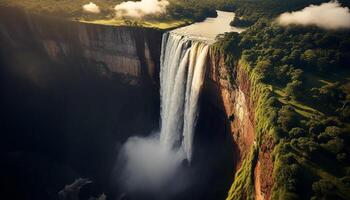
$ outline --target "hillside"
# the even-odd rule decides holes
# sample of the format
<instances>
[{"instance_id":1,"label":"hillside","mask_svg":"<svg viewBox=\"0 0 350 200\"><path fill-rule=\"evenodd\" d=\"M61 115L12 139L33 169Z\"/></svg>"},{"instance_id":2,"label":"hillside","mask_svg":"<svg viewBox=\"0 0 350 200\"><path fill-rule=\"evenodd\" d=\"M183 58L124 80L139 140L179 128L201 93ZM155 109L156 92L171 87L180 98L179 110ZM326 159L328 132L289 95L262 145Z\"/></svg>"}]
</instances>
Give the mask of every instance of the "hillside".
<instances>
[{"instance_id":1,"label":"hillside","mask_svg":"<svg viewBox=\"0 0 350 200\"><path fill-rule=\"evenodd\" d=\"M250 80L255 83L253 91L265 91L261 95L265 96L260 102L255 115L257 122L257 141L263 141L272 136L275 146L273 154L274 162L274 185L272 193L272 199L349 199L350 184L349 183L350 151L349 146L350 120L350 50L350 31L345 29L335 30L326 30L316 27L289 26L283 27L276 24L275 20L276 14L272 14L265 9L255 12L249 4L244 9L240 9L239 14L251 19L252 26L245 32L240 35L228 34L223 36L217 45L223 51L239 60L238 65L244 68L250 75ZM239 171L229 194L229 199L241 199L237 193L238 188L249 193L254 190L251 184L240 185L245 182L252 183L251 179L247 176L239 177L239 174L250 174L252 169L247 167ZM226 60L230 65L235 66L235 59ZM268 134L263 133L268 129ZM258 99L258 95L252 97Z\"/></svg>"}]
</instances>

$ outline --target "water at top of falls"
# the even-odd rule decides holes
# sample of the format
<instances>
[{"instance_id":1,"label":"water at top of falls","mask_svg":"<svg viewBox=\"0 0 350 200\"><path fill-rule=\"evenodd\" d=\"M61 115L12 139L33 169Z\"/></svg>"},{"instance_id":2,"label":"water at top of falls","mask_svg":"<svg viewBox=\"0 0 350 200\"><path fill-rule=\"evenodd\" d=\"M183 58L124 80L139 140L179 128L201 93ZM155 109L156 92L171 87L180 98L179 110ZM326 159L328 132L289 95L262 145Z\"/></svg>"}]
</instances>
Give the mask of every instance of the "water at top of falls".
<instances>
[{"instance_id":1,"label":"water at top of falls","mask_svg":"<svg viewBox=\"0 0 350 200\"><path fill-rule=\"evenodd\" d=\"M199 22L192 24L191 25L179 28L172 31L170 32L174 33L187 37L191 40L196 40L203 41L210 44L215 42L215 39L217 35L227 32L236 32L240 33L244 31L246 29L231 26L230 23L234 18L235 17L235 13L231 12L219 11L217 11L218 16L215 18L208 18L203 21L204 22Z\"/></svg>"}]
</instances>

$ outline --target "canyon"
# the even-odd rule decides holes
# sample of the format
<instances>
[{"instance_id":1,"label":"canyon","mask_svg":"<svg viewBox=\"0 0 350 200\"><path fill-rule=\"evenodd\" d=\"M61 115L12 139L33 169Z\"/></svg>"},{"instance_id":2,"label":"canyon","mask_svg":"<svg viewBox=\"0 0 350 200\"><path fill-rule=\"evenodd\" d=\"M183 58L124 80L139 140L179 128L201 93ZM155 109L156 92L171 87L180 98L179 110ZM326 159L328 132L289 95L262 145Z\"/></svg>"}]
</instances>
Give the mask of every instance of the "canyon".
<instances>
[{"instance_id":1,"label":"canyon","mask_svg":"<svg viewBox=\"0 0 350 200\"><path fill-rule=\"evenodd\" d=\"M4 79L2 91L8 98L2 99L5 111L1 117L7 118L16 111L38 113L39 117L33 121L27 121L30 115L25 115L22 122L10 118L5 130L8 135L4 141L2 154L17 167L21 165L34 165L29 157L35 154L36 160L48 165L47 157L57 156L60 161L57 165L44 168L66 174L61 178L55 175L42 178L42 182L52 179L53 184L41 187L51 191L73 182L74 178L85 176L93 177L96 184L93 188L88 188L85 194L94 196L105 191L109 195L118 197L122 191L118 191L110 182L115 155L121 145L131 135L146 135L159 128L160 114L160 68L162 36L165 31L139 27L117 27L80 23L28 14L20 10L0 11L1 19L0 34L1 42L6 47L6 51L0 52L3 70L2 76L11 76ZM191 141L193 148L187 156L203 176L196 179L196 184L183 194L183 199L225 199L228 191L244 161L249 162L248 158L253 149L258 150L252 164L252 169L255 199L269 199L273 183L272 175L273 169L272 151L274 147L272 141L268 137L260 146L256 140L256 120L257 94L252 94L253 83L248 74L239 63L237 58L234 66L229 66L226 62L226 55L217 50L209 48L202 93L198 101L199 108L198 120ZM46 63L23 63L20 59L33 53ZM48 125L62 123L64 128L49 135L50 128L46 127L44 118L48 118ZM21 90L16 92L11 91L11 86L16 87L11 79L22 80ZM37 123L40 128L34 128L36 133L22 136L22 131L31 130L32 123ZM29 143L12 142L16 145L6 145L5 141L16 141L18 138L28 138ZM50 199L51 197L36 191L37 199ZM38 149L43 149L49 152L46 156L37 154ZM39 99L41 103L30 109L34 101ZM15 126L22 123L26 124L29 128ZM68 104L70 109L64 111L60 110ZM15 159L23 159L23 163L17 164ZM28 90L41 91L34 95ZM37 145L44 141L49 143L46 145ZM9 184L10 190L18 186ZM248 194L242 191L242 196L247 198ZM67 118L64 114L70 112L71 116ZM10 102L14 97L19 102ZM68 148L63 151L60 144ZM4 177L11 180L11 174ZM70 88L68 93L61 90ZM6 66L16 66L15 70ZM172 145L176 145L176 141L171 141ZM18 108L18 104L22 105L23 109ZM12 166L8 166L8 170L12 170ZM105 127L102 132L99 127ZM47 93L51 97L46 99ZM86 129L79 127L85 125Z\"/></svg>"}]
</instances>

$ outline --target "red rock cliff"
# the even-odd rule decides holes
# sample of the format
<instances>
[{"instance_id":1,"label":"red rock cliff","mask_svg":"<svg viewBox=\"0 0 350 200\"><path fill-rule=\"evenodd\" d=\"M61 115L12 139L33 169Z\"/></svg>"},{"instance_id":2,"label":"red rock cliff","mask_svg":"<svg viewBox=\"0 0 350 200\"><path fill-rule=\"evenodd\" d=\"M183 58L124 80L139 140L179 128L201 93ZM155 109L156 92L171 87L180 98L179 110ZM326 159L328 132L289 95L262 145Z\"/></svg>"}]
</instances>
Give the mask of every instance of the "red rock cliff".
<instances>
[{"instance_id":1,"label":"red rock cliff","mask_svg":"<svg viewBox=\"0 0 350 200\"><path fill-rule=\"evenodd\" d=\"M253 96L251 88L253 84L245 70L237 64L236 66L228 66L225 62L225 55L213 50L211 53L209 61L209 67L207 73L207 77L204 89L205 93L209 94L212 105L222 110L226 116L226 123L229 123L230 130L235 146L237 146L235 158L236 162L235 171L237 172L242 166L243 161L251 162L253 178L254 188L253 187L254 194L252 195L254 199L270 199L270 195L273 184L272 172L273 170L273 162L272 157L273 143L270 138L264 140L260 146L260 148L256 141L256 124L255 113L258 99ZM258 149L255 162L250 161L249 158L252 149ZM247 199L249 194L242 190L240 199ZM232 182L235 180L232 177Z\"/></svg>"}]
</instances>

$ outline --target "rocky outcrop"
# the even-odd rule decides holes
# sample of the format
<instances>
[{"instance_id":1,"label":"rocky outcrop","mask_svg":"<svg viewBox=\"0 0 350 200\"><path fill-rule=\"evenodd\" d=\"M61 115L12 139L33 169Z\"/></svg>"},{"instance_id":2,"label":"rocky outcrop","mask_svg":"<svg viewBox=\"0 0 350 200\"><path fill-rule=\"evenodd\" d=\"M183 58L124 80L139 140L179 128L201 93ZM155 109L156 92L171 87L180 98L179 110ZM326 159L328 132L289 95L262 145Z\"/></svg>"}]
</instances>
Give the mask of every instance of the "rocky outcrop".
<instances>
[{"instance_id":1,"label":"rocky outcrop","mask_svg":"<svg viewBox=\"0 0 350 200\"><path fill-rule=\"evenodd\" d=\"M204 88L204 94L209 97L211 105L222 110L225 114L227 126L229 126L229 130L233 138L233 141L237 147L235 151L235 171L238 172L241 167L244 160L252 163L252 173L254 177L252 181L254 184L254 199L270 199L270 194L273 184L273 180L272 175L273 167L272 152L274 147L271 138L266 139L259 148L256 139L256 120L255 111L258 99L253 96L251 88L254 83L249 79L249 75L242 67L237 64L233 67L229 66L225 63L225 55L212 49L210 56L206 82ZM256 162L252 162L250 159L251 153L256 147L258 149ZM247 196L242 190L242 197Z\"/></svg>"},{"instance_id":2,"label":"rocky outcrop","mask_svg":"<svg viewBox=\"0 0 350 200\"><path fill-rule=\"evenodd\" d=\"M107 74L115 74L127 77L130 83L140 83L141 81L150 80L155 84L158 78L159 58L162 32L158 30L138 27L118 27L81 23L54 18L32 15L19 10L16 10L1 8L0 29L1 37L14 47L26 45L43 49L53 61L66 64L73 63L81 67L88 66L97 66L100 73Z\"/></svg>"}]
</instances>

